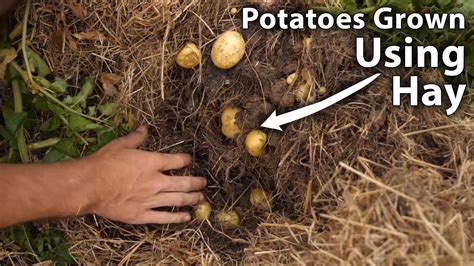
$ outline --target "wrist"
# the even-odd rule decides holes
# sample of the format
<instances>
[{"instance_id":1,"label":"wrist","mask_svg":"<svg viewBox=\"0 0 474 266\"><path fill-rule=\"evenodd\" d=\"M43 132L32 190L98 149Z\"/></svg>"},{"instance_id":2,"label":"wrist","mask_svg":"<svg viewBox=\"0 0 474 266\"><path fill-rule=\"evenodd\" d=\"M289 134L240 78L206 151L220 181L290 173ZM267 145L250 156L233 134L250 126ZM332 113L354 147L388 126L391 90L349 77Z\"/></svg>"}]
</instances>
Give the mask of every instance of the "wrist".
<instances>
[{"instance_id":1,"label":"wrist","mask_svg":"<svg viewBox=\"0 0 474 266\"><path fill-rule=\"evenodd\" d=\"M80 160L69 162L68 172L69 174L69 179L68 183L74 187L70 188L71 194L71 211L73 211L72 215L78 216L93 213L94 207L98 201L98 194L97 190L98 186L95 178L95 174L91 162L85 159L80 159Z\"/></svg>"}]
</instances>

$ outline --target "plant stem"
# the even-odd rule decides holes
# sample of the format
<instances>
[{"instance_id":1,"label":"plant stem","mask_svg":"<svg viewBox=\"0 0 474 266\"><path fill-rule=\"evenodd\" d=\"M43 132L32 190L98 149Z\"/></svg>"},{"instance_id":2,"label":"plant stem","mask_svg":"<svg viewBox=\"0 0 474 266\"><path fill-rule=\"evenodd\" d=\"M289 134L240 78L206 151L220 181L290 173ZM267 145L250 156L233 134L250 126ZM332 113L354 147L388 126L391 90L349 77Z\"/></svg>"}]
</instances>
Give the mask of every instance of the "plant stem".
<instances>
[{"instance_id":1,"label":"plant stem","mask_svg":"<svg viewBox=\"0 0 474 266\"><path fill-rule=\"evenodd\" d=\"M38 142L29 144L28 147L31 150L38 150L52 147L53 146L62 140L59 138L51 138L49 139L43 140ZM95 138L91 138L85 138L83 139L89 143L94 143L98 140Z\"/></svg>"},{"instance_id":2,"label":"plant stem","mask_svg":"<svg viewBox=\"0 0 474 266\"><path fill-rule=\"evenodd\" d=\"M67 111L81 116L88 119L98 122L110 127L110 123L104 120L86 115L79 112L66 105L61 101L51 94L45 89L40 86L36 83L35 83L37 87L36 88L38 91L49 99L63 108ZM10 62L11 66L16 69L25 81L26 82L28 82L28 75L18 64L14 62Z\"/></svg>"},{"instance_id":3,"label":"plant stem","mask_svg":"<svg viewBox=\"0 0 474 266\"><path fill-rule=\"evenodd\" d=\"M28 82L29 83L34 84L34 82L28 60L26 46L27 31L29 12L30 10L31 0L27 0L26 5L25 12L23 20L23 27L21 43L22 51L23 56L27 72ZM36 88L37 87L32 86L32 89L35 89L33 92L36 93Z\"/></svg>"},{"instance_id":4,"label":"plant stem","mask_svg":"<svg viewBox=\"0 0 474 266\"><path fill-rule=\"evenodd\" d=\"M63 103L38 84L37 84L33 78L30 67L27 55L27 31L29 12L30 12L31 0L27 0L26 5L25 12L23 20L23 27L21 43L21 48L24 61L26 69L26 76L23 72L19 66L15 64L11 64L15 67L15 69L20 72L20 73L27 83L31 89L33 94L37 93L38 91L54 102L56 103L68 111L82 116L85 118L110 126L108 122L94 117L88 116L74 110Z\"/></svg>"},{"instance_id":5,"label":"plant stem","mask_svg":"<svg viewBox=\"0 0 474 266\"><path fill-rule=\"evenodd\" d=\"M17 137L17 141L18 149L22 163L29 163L30 161L28 150L26 144L26 142L23 125L22 125L18 128ZM24 112L23 111L23 107L22 98L19 81L17 80L13 80L12 82L12 86L14 102L14 109L16 113Z\"/></svg>"},{"instance_id":6,"label":"plant stem","mask_svg":"<svg viewBox=\"0 0 474 266\"><path fill-rule=\"evenodd\" d=\"M85 145L89 145L89 144L85 138L81 136L78 132L74 132L73 134L77 137L78 137L81 142ZM63 115L59 115L60 121L61 119L63 123L68 127L69 127L69 123L66 118Z\"/></svg>"},{"instance_id":7,"label":"plant stem","mask_svg":"<svg viewBox=\"0 0 474 266\"><path fill-rule=\"evenodd\" d=\"M37 150L45 148L48 148L55 145L56 144L62 139L58 138L51 138L46 140L45 140L34 143L29 144L28 147L31 150Z\"/></svg>"}]
</instances>

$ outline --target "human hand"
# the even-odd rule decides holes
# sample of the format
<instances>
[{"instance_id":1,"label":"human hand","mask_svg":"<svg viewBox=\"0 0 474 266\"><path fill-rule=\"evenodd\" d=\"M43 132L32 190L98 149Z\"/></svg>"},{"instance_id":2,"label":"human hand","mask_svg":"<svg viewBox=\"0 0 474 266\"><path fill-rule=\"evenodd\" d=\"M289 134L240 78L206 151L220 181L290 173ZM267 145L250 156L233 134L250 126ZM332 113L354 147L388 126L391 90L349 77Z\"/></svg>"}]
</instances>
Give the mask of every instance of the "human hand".
<instances>
[{"instance_id":1,"label":"human hand","mask_svg":"<svg viewBox=\"0 0 474 266\"><path fill-rule=\"evenodd\" d=\"M91 156L84 159L82 165L91 171L92 180L97 188L95 192L96 196L95 202L91 204L91 212L113 220L133 224L145 224L154 223L158 224L181 223L189 221L192 217L186 212L179 212L175 213L151 210L155 207L186 206L194 205L204 200L203 194L198 191L206 187L206 181L203 177L181 176L169 176L161 172L185 167L191 163L190 155L180 154L163 154L143 151L136 149L146 140L147 132L145 127L139 127L136 131L124 137L113 141Z\"/></svg>"}]
</instances>

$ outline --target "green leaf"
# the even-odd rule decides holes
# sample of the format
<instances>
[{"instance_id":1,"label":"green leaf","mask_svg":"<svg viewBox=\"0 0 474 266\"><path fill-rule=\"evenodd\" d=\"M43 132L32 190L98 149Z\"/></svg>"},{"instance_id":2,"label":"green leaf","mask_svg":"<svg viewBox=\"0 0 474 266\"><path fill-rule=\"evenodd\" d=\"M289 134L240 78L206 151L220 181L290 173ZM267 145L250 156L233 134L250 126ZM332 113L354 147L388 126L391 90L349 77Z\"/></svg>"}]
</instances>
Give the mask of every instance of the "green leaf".
<instances>
[{"instance_id":1,"label":"green leaf","mask_svg":"<svg viewBox=\"0 0 474 266\"><path fill-rule=\"evenodd\" d=\"M68 118L68 122L70 131L73 132L82 132L92 130L97 130L103 128L103 126L99 124L93 122L77 114L71 114Z\"/></svg>"},{"instance_id":2,"label":"green leaf","mask_svg":"<svg viewBox=\"0 0 474 266\"><path fill-rule=\"evenodd\" d=\"M43 123L40 127L40 131L45 132L51 132L59 128L61 124L61 121L58 117L54 116Z\"/></svg>"},{"instance_id":3,"label":"green leaf","mask_svg":"<svg viewBox=\"0 0 474 266\"><path fill-rule=\"evenodd\" d=\"M87 115L91 117L95 117L97 114L97 107L95 106L89 106L88 109Z\"/></svg>"},{"instance_id":4,"label":"green leaf","mask_svg":"<svg viewBox=\"0 0 474 266\"><path fill-rule=\"evenodd\" d=\"M98 143L99 147L101 147L109 143L113 140L121 136L119 134L115 129L114 131L110 131L102 132L99 134L98 135Z\"/></svg>"},{"instance_id":5,"label":"green leaf","mask_svg":"<svg viewBox=\"0 0 474 266\"><path fill-rule=\"evenodd\" d=\"M410 12L414 11L413 2L413 0L389 0L387 5L395 8L400 11L406 12Z\"/></svg>"},{"instance_id":6,"label":"green leaf","mask_svg":"<svg viewBox=\"0 0 474 266\"><path fill-rule=\"evenodd\" d=\"M340 4L341 4L344 10L351 13L357 10L358 7L356 1L354 0L340 0Z\"/></svg>"},{"instance_id":7,"label":"green leaf","mask_svg":"<svg viewBox=\"0 0 474 266\"><path fill-rule=\"evenodd\" d=\"M63 79L56 77L55 76L55 81L52 83L50 88L54 91L58 93L62 93L66 92L68 87L68 83Z\"/></svg>"},{"instance_id":8,"label":"green leaf","mask_svg":"<svg viewBox=\"0 0 474 266\"><path fill-rule=\"evenodd\" d=\"M12 41L18 37L22 34L23 27L23 23L22 22L18 22L20 23L16 24L12 31L10 32L8 36L11 41Z\"/></svg>"},{"instance_id":9,"label":"green leaf","mask_svg":"<svg viewBox=\"0 0 474 266\"><path fill-rule=\"evenodd\" d=\"M60 152L54 149L51 149L51 150L47 152L45 156L43 157L42 162L49 163L54 162L67 161L75 159L73 158L63 154Z\"/></svg>"},{"instance_id":10,"label":"green leaf","mask_svg":"<svg viewBox=\"0 0 474 266\"><path fill-rule=\"evenodd\" d=\"M27 112L19 112L15 113L11 108L7 106L3 106L2 111L3 117L5 121L6 128L12 133L16 133L21 126L25 120L27 116Z\"/></svg>"},{"instance_id":11,"label":"green leaf","mask_svg":"<svg viewBox=\"0 0 474 266\"><path fill-rule=\"evenodd\" d=\"M66 139L59 141L53 148L62 153L73 158L76 158L80 156L80 154L79 150L76 146L74 142L71 140Z\"/></svg>"},{"instance_id":12,"label":"green leaf","mask_svg":"<svg viewBox=\"0 0 474 266\"><path fill-rule=\"evenodd\" d=\"M43 97L36 95L35 95L32 101L34 108L38 109L40 111L48 111L49 109L48 105L48 101Z\"/></svg>"},{"instance_id":13,"label":"green leaf","mask_svg":"<svg viewBox=\"0 0 474 266\"><path fill-rule=\"evenodd\" d=\"M59 116L64 115L65 113L64 109L59 105L54 103L48 102L47 105L48 105L48 109L54 113L55 114Z\"/></svg>"},{"instance_id":14,"label":"green leaf","mask_svg":"<svg viewBox=\"0 0 474 266\"><path fill-rule=\"evenodd\" d=\"M51 83L45 78L41 76L37 76L39 77L34 77L34 80L40 85L45 88L49 89L51 87Z\"/></svg>"},{"instance_id":15,"label":"green leaf","mask_svg":"<svg viewBox=\"0 0 474 266\"><path fill-rule=\"evenodd\" d=\"M10 141L15 139L14 133L13 135L9 130L2 126L0 126L0 135L2 135L5 140Z\"/></svg>"},{"instance_id":16,"label":"green leaf","mask_svg":"<svg viewBox=\"0 0 474 266\"><path fill-rule=\"evenodd\" d=\"M116 104L118 103L107 103L109 104L104 104L99 106L98 109L101 114L107 116L111 116L115 114L117 110L118 105Z\"/></svg>"},{"instance_id":17,"label":"green leaf","mask_svg":"<svg viewBox=\"0 0 474 266\"><path fill-rule=\"evenodd\" d=\"M86 107L86 103L87 99L91 94L93 90L93 85L94 83L92 78L91 77L87 77L81 89L77 95L72 97L73 96L67 96L63 101L66 105L73 106L79 105L83 107Z\"/></svg>"},{"instance_id":18,"label":"green leaf","mask_svg":"<svg viewBox=\"0 0 474 266\"><path fill-rule=\"evenodd\" d=\"M23 226L13 226L15 227L10 227L10 236L13 240L21 249L26 251L30 251L28 243L28 237L27 230L23 228L25 227Z\"/></svg>"},{"instance_id":19,"label":"green leaf","mask_svg":"<svg viewBox=\"0 0 474 266\"><path fill-rule=\"evenodd\" d=\"M87 130L91 127L90 126L94 124L93 122L77 114L71 114L68 119L69 127L69 129L73 132L82 132Z\"/></svg>"},{"instance_id":20,"label":"green leaf","mask_svg":"<svg viewBox=\"0 0 474 266\"><path fill-rule=\"evenodd\" d=\"M16 50L14 48L11 48L7 49L1 49L0 52L0 80L4 80L6 72L7 66L10 62L14 60L17 56Z\"/></svg>"},{"instance_id":21,"label":"green leaf","mask_svg":"<svg viewBox=\"0 0 474 266\"><path fill-rule=\"evenodd\" d=\"M469 15L470 16L474 16L474 1L470 0L460 0L460 1L462 5L460 8L455 9L456 12L460 12L467 16L466 20L468 20Z\"/></svg>"},{"instance_id":22,"label":"green leaf","mask_svg":"<svg viewBox=\"0 0 474 266\"><path fill-rule=\"evenodd\" d=\"M65 139L60 141L50 149L42 160L44 162L51 162L66 161L74 159L79 157L80 155L79 149L78 149L73 141Z\"/></svg>"},{"instance_id":23,"label":"green leaf","mask_svg":"<svg viewBox=\"0 0 474 266\"><path fill-rule=\"evenodd\" d=\"M39 76L44 77L51 73L49 68L45 61L36 53L32 50L31 49L27 49L27 55L30 66L32 69L32 71L36 72Z\"/></svg>"}]
</instances>

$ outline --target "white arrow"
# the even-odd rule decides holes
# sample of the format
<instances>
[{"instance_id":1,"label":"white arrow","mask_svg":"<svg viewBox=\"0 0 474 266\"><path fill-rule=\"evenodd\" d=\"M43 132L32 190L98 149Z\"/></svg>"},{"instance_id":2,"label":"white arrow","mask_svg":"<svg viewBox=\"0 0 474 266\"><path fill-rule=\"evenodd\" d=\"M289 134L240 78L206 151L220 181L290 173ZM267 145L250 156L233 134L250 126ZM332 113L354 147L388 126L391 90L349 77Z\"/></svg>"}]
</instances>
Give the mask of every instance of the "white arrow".
<instances>
[{"instance_id":1,"label":"white arrow","mask_svg":"<svg viewBox=\"0 0 474 266\"><path fill-rule=\"evenodd\" d=\"M276 111L273 112L261 126L267 128L282 131L281 125L287 124L306 117L325 109L346 98L367 86L368 85L378 78L382 74L376 74L342 91L324 100L284 114L277 116Z\"/></svg>"}]
</instances>

